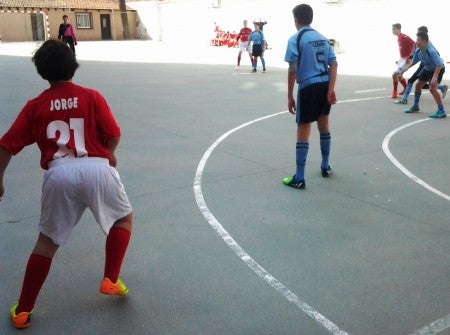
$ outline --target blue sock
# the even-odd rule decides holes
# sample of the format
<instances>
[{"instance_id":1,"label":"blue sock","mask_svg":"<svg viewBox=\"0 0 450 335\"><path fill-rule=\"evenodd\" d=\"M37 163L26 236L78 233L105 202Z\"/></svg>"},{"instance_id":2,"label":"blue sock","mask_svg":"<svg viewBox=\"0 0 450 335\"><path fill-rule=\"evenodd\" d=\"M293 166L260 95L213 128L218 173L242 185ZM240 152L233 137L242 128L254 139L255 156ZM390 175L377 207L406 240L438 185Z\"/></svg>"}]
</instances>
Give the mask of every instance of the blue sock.
<instances>
[{"instance_id":1,"label":"blue sock","mask_svg":"<svg viewBox=\"0 0 450 335\"><path fill-rule=\"evenodd\" d=\"M257 66L258 60L257 62L257 57L255 57L253 67L255 70L257 67Z\"/></svg>"},{"instance_id":2,"label":"blue sock","mask_svg":"<svg viewBox=\"0 0 450 335\"><path fill-rule=\"evenodd\" d=\"M444 108L443 104L439 104L438 107L438 111L444 112Z\"/></svg>"},{"instance_id":3,"label":"blue sock","mask_svg":"<svg viewBox=\"0 0 450 335\"><path fill-rule=\"evenodd\" d=\"M329 160L331 141L331 135L328 131L328 133L321 133L320 136L320 144L322 159L321 165L321 169L328 169L329 164Z\"/></svg>"},{"instance_id":4,"label":"blue sock","mask_svg":"<svg viewBox=\"0 0 450 335\"><path fill-rule=\"evenodd\" d=\"M405 101L407 101L408 97L411 92L413 85L409 83L408 83L406 88L405 89L405 93L404 91L403 98L401 98Z\"/></svg>"},{"instance_id":5,"label":"blue sock","mask_svg":"<svg viewBox=\"0 0 450 335\"><path fill-rule=\"evenodd\" d=\"M417 106L418 108L420 99L421 95L421 92L415 92L414 97L414 106Z\"/></svg>"},{"instance_id":6,"label":"blue sock","mask_svg":"<svg viewBox=\"0 0 450 335\"><path fill-rule=\"evenodd\" d=\"M306 161L307 156L309 148L309 142L305 142L301 141L296 143L296 169L295 180L298 181L302 181L304 180L304 176Z\"/></svg>"},{"instance_id":7,"label":"blue sock","mask_svg":"<svg viewBox=\"0 0 450 335\"><path fill-rule=\"evenodd\" d=\"M262 60L263 71L264 69L265 71L265 60Z\"/></svg>"}]
</instances>

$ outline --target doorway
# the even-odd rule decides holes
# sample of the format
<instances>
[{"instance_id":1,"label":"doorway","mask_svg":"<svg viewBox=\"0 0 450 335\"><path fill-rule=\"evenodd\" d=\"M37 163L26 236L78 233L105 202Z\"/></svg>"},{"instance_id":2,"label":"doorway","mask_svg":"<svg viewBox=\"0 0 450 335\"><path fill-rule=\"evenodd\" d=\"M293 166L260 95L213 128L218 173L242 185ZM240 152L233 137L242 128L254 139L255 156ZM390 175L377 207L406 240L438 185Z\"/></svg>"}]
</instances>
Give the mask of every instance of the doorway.
<instances>
[{"instance_id":1,"label":"doorway","mask_svg":"<svg viewBox=\"0 0 450 335\"><path fill-rule=\"evenodd\" d=\"M102 14L100 15L101 27L101 32L102 40L110 40L112 39L111 30L111 26L110 15L108 14Z\"/></svg>"},{"instance_id":2,"label":"doorway","mask_svg":"<svg viewBox=\"0 0 450 335\"><path fill-rule=\"evenodd\" d=\"M33 41L43 41L45 40L44 19L44 15L41 13L31 13L31 19L32 37Z\"/></svg>"}]
</instances>

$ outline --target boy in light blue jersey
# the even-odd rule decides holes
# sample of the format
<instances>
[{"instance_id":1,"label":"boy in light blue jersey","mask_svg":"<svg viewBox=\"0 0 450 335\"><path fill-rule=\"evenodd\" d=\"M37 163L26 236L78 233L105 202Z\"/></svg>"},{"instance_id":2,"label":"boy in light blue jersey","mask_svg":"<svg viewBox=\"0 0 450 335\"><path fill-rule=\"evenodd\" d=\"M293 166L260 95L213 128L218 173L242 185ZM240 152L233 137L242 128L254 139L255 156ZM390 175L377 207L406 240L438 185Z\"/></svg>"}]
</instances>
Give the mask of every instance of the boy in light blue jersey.
<instances>
[{"instance_id":1,"label":"boy in light blue jersey","mask_svg":"<svg viewBox=\"0 0 450 335\"><path fill-rule=\"evenodd\" d=\"M313 10L308 4L300 4L293 9L293 14L298 32L289 39L285 57L285 61L289 63L288 78L288 109L290 113L296 115L297 131L296 156L296 172L294 176L283 179L283 184L299 189L304 189L306 185L304 175L307 155L309 148L309 139L311 128L311 123L316 121L320 135L320 143L322 158L320 169L323 177L329 177L331 173L331 168L329 164L331 137L329 126L329 113L332 105L336 103L335 85L337 74L337 60L332 46L324 36L310 27L313 19ZM293 95L295 83L298 82L297 105Z\"/></svg>"},{"instance_id":2,"label":"boy in light blue jersey","mask_svg":"<svg viewBox=\"0 0 450 335\"><path fill-rule=\"evenodd\" d=\"M424 69L421 62L419 66L416 70L412 76L408 79L406 87L402 98L395 103L399 104L407 104L409 95L411 92L414 82L418 79L420 72ZM448 86L441 84L442 78L445 71L441 70L438 77L438 90L440 90L442 95L442 100L447 95ZM428 34L428 28L425 26L420 26L416 32L424 32ZM422 89L429 89L429 86L427 82ZM417 49L417 45L412 56L411 54L411 60ZM429 40L428 45L433 45Z\"/></svg>"},{"instance_id":3,"label":"boy in light blue jersey","mask_svg":"<svg viewBox=\"0 0 450 335\"><path fill-rule=\"evenodd\" d=\"M257 70L257 62L259 56L262 62L263 72L267 71L266 70L264 57L263 55L265 47L265 40L263 32L260 29L259 23L255 23L255 31L254 31L250 34L249 39L250 43L252 43L252 49L253 67L252 72L256 72Z\"/></svg>"},{"instance_id":4,"label":"boy in light blue jersey","mask_svg":"<svg viewBox=\"0 0 450 335\"><path fill-rule=\"evenodd\" d=\"M414 101L414 105L405 111L405 113L410 113L419 111L419 105L422 89L427 82L429 82L429 90L436 102L438 109L436 112L430 115L431 118L446 118L446 113L443 106L441 97L438 91L438 81L439 75L445 71L445 65L437 50L429 43L428 33L422 32L418 32L417 35L416 49L412 61L412 65L421 62L423 68L418 75L418 81L415 86Z\"/></svg>"}]
</instances>

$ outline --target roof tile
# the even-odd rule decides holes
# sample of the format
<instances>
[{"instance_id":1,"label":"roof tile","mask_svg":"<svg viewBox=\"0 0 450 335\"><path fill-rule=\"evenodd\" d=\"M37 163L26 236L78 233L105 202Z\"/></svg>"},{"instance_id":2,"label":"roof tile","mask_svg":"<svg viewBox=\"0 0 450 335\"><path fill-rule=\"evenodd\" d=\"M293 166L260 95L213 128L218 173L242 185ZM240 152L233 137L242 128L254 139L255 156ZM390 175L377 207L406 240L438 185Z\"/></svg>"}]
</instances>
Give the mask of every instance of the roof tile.
<instances>
[{"instance_id":1,"label":"roof tile","mask_svg":"<svg viewBox=\"0 0 450 335\"><path fill-rule=\"evenodd\" d=\"M119 10L119 0L0 0L0 8L65 8L82 9L110 9Z\"/></svg>"}]
</instances>

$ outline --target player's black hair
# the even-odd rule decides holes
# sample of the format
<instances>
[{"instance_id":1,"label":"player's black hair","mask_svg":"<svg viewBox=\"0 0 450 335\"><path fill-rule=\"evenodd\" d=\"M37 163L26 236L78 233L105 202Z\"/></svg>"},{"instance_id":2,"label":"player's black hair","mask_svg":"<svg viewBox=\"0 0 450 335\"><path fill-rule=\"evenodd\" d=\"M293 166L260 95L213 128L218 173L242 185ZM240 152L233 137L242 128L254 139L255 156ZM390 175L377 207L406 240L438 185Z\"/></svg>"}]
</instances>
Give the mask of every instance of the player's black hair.
<instances>
[{"instance_id":1,"label":"player's black hair","mask_svg":"<svg viewBox=\"0 0 450 335\"><path fill-rule=\"evenodd\" d=\"M428 33L428 28L425 26L421 26L416 30L419 32L423 32Z\"/></svg>"},{"instance_id":2,"label":"player's black hair","mask_svg":"<svg viewBox=\"0 0 450 335\"><path fill-rule=\"evenodd\" d=\"M51 39L44 42L34 54L31 61L35 64L38 74L44 79L52 82L57 81L66 81L72 79L80 64L76 60L75 56L71 50L66 44L54 39Z\"/></svg>"},{"instance_id":3,"label":"player's black hair","mask_svg":"<svg viewBox=\"0 0 450 335\"><path fill-rule=\"evenodd\" d=\"M428 34L422 31L420 31L415 35L419 38L427 42L429 41L429 38Z\"/></svg>"},{"instance_id":4,"label":"player's black hair","mask_svg":"<svg viewBox=\"0 0 450 335\"><path fill-rule=\"evenodd\" d=\"M313 11L312 7L307 4L300 4L295 7L292 11L295 19L302 25L309 25L312 23L313 19Z\"/></svg>"},{"instance_id":5,"label":"player's black hair","mask_svg":"<svg viewBox=\"0 0 450 335\"><path fill-rule=\"evenodd\" d=\"M397 29L401 30L401 24L400 23L396 23L392 25L392 27Z\"/></svg>"}]
</instances>

